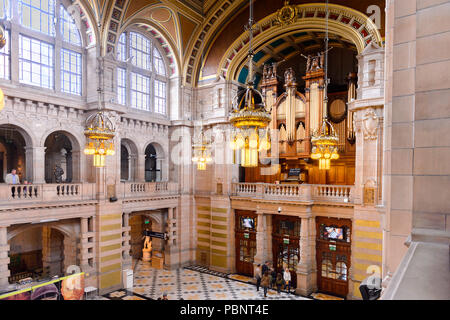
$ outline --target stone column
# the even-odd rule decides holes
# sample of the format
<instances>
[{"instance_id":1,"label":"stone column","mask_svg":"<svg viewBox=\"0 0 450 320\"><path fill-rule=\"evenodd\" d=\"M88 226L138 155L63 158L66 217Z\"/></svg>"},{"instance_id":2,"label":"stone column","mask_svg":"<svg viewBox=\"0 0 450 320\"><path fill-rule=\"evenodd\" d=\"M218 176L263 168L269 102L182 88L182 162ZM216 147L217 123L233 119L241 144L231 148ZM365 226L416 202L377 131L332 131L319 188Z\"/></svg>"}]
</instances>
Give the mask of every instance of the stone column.
<instances>
[{"instance_id":1,"label":"stone column","mask_svg":"<svg viewBox=\"0 0 450 320\"><path fill-rule=\"evenodd\" d=\"M77 182L81 183L86 181L86 177L82 174L84 173L83 166L83 162L82 164L84 153L81 151L73 151L71 155L72 161L72 182Z\"/></svg>"},{"instance_id":2,"label":"stone column","mask_svg":"<svg viewBox=\"0 0 450 320\"><path fill-rule=\"evenodd\" d=\"M9 284L8 277L10 276L10 272L8 268L8 265L10 261L8 254L10 247L7 240L7 227L5 226L1 226L0 229L0 288Z\"/></svg>"},{"instance_id":3,"label":"stone column","mask_svg":"<svg viewBox=\"0 0 450 320\"><path fill-rule=\"evenodd\" d=\"M123 269L131 268L132 264L132 258L129 253L131 247L130 245L130 241L131 237L130 234L131 228L129 225L129 213L124 213L123 216L123 225L122 230L123 234L122 239L123 244L122 249Z\"/></svg>"},{"instance_id":4,"label":"stone column","mask_svg":"<svg viewBox=\"0 0 450 320\"><path fill-rule=\"evenodd\" d=\"M315 222L313 217L309 217L307 218L302 218L301 221L300 248L300 258L299 262L297 266L297 287L296 292L302 295L306 296L310 294L315 290L316 284L315 252L313 252L315 247Z\"/></svg>"},{"instance_id":5,"label":"stone column","mask_svg":"<svg viewBox=\"0 0 450 320\"><path fill-rule=\"evenodd\" d=\"M88 260L88 247L87 249L88 238L87 233L88 235L88 218L81 218L80 225L80 254L79 258L80 264L82 271L87 271L85 270L89 267Z\"/></svg>"},{"instance_id":6,"label":"stone column","mask_svg":"<svg viewBox=\"0 0 450 320\"><path fill-rule=\"evenodd\" d=\"M267 215L261 212L257 212L257 217L256 240L256 253L254 258L254 262L255 268L257 264L263 264L269 259L268 254L267 231Z\"/></svg>"},{"instance_id":7,"label":"stone column","mask_svg":"<svg viewBox=\"0 0 450 320\"><path fill-rule=\"evenodd\" d=\"M45 147L25 147L26 161L26 172L27 180L31 180L33 184L40 184L45 183Z\"/></svg>"},{"instance_id":8,"label":"stone column","mask_svg":"<svg viewBox=\"0 0 450 320\"><path fill-rule=\"evenodd\" d=\"M62 262L62 257L61 252L62 248L58 247L59 243L53 243L51 235L52 231L50 227L44 226L42 230L42 257L44 273L50 276L60 274L61 270Z\"/></svg>"},{"instance_id":9,"label":"stone column","mask_svg":"<svg viewBox=\"0 0 450 320\"><path fill-rule=\"evenodd\" d=\"M69 266L73 265L77 265L77 257L76 252L77 244L77 240L76 238L72 238L65 236L64 239L64 251L63 270L64 274L67 270Z\"/></svg>"},{"instance_id":10,"label":"stone column","mask_svg":"<svg viewBox=\"0 0 450 320\"><path fill-rule=\"evenodd\" d=\"M144 154L138 154L137 157L137 173L135 181L138 182L145 182L145 161L146 155Z\"/></svg>"}]
</instances>

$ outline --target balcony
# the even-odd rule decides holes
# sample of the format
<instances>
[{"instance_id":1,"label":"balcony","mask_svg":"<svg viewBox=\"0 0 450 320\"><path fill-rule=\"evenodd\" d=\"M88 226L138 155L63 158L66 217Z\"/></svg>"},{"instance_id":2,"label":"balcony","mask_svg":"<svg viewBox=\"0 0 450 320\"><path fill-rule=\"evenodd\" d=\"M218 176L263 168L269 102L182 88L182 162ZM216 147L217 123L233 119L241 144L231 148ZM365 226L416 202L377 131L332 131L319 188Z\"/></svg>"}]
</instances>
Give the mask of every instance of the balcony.
<instances>
[{"instance_id":1,"label":"balcony","mask_svg":"<svg viewBox=\"0 0 450 320\"><path fill-rule=\"evenodd\" d=\"M234 183L232 186L232 196L238 197L249 198L264 200L293 201L304 202L313 203L311 202L338 203L353 203L353 198L354 186L344 185L321 185L299 184L298 185L282 184L250 183Z\"/></svg>"},{"instance_id":2,"label":"balcony","mask_svg":"<svg viewBox=\"0 0 450 320\"><path fill-rule=\"evenodd\" d=\"M44 203L49 204L57 202L77 202L85 200L95 200L95 184L91 183L83 183L75 184L71 183L63 184L44 184L22 185L0 185L0 210L14 209L18 209L26 207L38 205L40 203Z\"/></svg>"},{"instance_id":3,"label":"balcony","mask_svg":"<svg viewBox=\"0 0 450 320\"><path fill-rule=\"evenodd\" d=\"M0 210L15 209L43 204L56 204L64 202L96 201L96 184L92 183L65 183L61 184L43 184L21 185L8 185L6 184L0 185ZM115 195L120 199L127 200L134 199L156 197L168 195L173 195L178 193L178 184L171 182L150 182L146 183L126 182L121 182Z\"/></svg>"},{"instance_id":4,"label":"balcony","mask_svg":"<svg viewBox=\"0 0 450 320\"><path fill-rule=\"evenodd\" d=\"M124 200L128 200L144 198L165 196L176 195L178 194L178 183L170 182L148 182L144 183L130 182L122 182L120 186L120 192L117 192L117 196L122 198Z\"/></svg>"}]
</instances>

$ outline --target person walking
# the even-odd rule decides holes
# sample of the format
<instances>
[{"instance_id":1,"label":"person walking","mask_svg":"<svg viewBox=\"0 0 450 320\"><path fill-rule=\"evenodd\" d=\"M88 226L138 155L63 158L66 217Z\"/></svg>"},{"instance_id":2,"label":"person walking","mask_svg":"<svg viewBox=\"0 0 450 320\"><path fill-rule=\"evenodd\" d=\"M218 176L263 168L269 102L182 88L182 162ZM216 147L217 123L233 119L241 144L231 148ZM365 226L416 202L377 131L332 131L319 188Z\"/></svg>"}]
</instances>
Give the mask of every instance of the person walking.
<instances>
[{"instance_id":1,"label":"person walking","mask_svg":"<svg viewBox=\"0 0 450 320\"><path fill-rule=\"evenodd\" d=\"M268 288L270 284L270 280L269 278L270 276L268 272L267 272L263 274L261 281L261 285L263 288L264 293L264 297L267 297L267 294Z\"/></svg>"},{"instance_id":2,"label":"person walking","mask_svg":"<svg viewBox=\"0 0 450 320\"><path fill-rule=\"evenodd\" d=\"M278 273L277 276L276 281L277 293L280 294L281 288L284 282L283 278L281 273Z\"/></svg>"},{"instance_id":3,"label":"person walking","mask_svg":"<svg viewBox=\"0 0 450 320\"><path fill-rule=\"evenodd\" d=\"M255 270L255 274L256 282L257 291L258 293L261 283L261 274L262 276L261 270L261 266L262 265L258 264Z\"/></svg>"},{"instance_id":4,"label":"person walking","mask_svg":"<svg viewBox=\"0 0 450 320\"><path fill-rule=\"evenodd\" d=\"M289 293L290 293L291 281L291 275L289 270L286 266L283 276L284 282L284 289L288 288L287 291Z\"/></svg>"}]
</instances>

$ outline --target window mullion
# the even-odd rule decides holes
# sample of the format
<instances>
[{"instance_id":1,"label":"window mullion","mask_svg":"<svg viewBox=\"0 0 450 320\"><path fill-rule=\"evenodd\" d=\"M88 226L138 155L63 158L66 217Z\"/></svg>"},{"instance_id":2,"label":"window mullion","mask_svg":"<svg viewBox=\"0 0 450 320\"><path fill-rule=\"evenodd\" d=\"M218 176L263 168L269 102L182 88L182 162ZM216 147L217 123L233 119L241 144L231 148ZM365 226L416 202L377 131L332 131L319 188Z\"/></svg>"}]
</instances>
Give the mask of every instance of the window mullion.
<instances>
[{"instance_id":1,"label":"window mullion","mask_svg":"<svg viewBox=\"0 0 450 320\"><path fill-rule=\"evenodd\" d=\"M9 36L10 36L10 78L13 84L14 83L19 83L19 29L18 24L14 23L11 24L10 32ZM17 15L13 20L18 22ZM14 11L17 13L18 9Z\"/></svg>"},{"instance_id":2,"label":"window mullion","mask_svg":"<svg viewBox=\"0 0 450 320\"><path fill-rule=\"evenodd\" d=\"M59 1L55 0L55 18L56 22L55 27L55 36L54 59L54 88L56 92L61 92L61 82L62 76L61 74L62 70L61 66L62 60L61 52L62 46L62 36L60 30L60 10Z\"/></svg>"}]
</instances>

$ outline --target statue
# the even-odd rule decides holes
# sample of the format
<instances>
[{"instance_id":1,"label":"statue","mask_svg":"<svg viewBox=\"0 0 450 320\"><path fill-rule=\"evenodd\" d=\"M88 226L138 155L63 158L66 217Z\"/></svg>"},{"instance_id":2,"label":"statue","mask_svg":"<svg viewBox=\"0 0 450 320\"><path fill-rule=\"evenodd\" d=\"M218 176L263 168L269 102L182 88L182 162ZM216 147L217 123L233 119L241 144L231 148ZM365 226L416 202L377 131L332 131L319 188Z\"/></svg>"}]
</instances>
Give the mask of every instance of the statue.
<instances>
[{"instance_id":1,"label":"statue","mask_svg":"<svg viewBox=\"0 0 450 320\"><path fill-rule=\"evenodd\" d=\"M296 81L294 74L294 72L292 68L291 67L287 69L286 70L284 75L285 77L285 85L293 85Z\"/></svg>"},{"instance_id":2,"label":"statue","mask_svg":"<svg viewBox=\"0 0 450 320\"><path fill-rule=\"evenodd\" d=\"M150 232L147 227L145 231L144 230L144 235L142 239L146 239L144 241L144 248L142 249L143 253L143 257L142 260L147 262L151 260L152 243L151 241Z\"/></svg>"},{"instance_id":3,"label":"statue","mask_svg":"<svg viewBox=\"0 0 450 320\"><path fill-rule=\"evenodd\" d=\"M327 52L334 48L332 47L325 51L319 52L318 54L314 56L309 54L310 55L306 56L302 54L300 55L303 57L308 60L307 61L306 72L317 71L315 70L323 69L325 65L325 61L324 60L326 51Z\"/></svg>"},{"instance_id":4,"label":"statue","mask_svg":"<svg viewBox=\"0 0 450 320\"><path fill-rule=\"evenodd\" d=\"M54 175L56 184L57 183L62 183L62 177L64 173L64 171L59 165L55 165L54 170Z\"/></svg>"}]
</instances>

